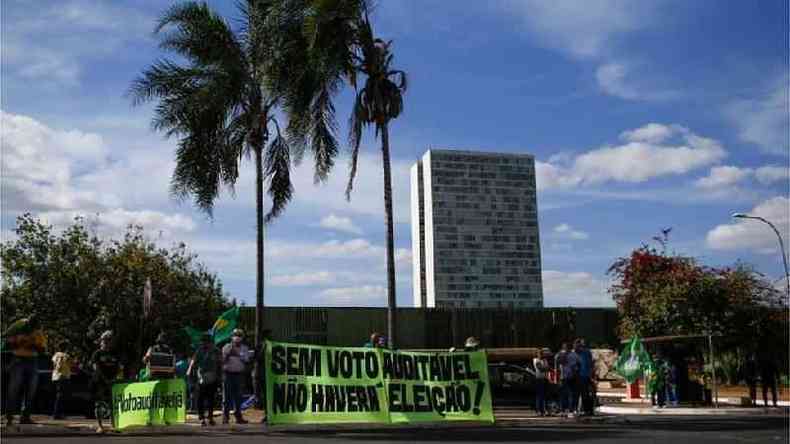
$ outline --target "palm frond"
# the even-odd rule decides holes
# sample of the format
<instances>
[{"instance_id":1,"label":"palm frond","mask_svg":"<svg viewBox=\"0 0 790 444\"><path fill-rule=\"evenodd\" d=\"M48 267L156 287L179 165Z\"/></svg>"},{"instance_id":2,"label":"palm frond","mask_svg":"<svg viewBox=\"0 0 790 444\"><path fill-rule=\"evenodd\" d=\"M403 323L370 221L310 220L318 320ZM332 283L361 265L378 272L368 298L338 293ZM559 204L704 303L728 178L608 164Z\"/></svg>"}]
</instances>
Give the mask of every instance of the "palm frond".
<instances>
[{"instance_id":1,"label":"palm frond","mask_svg":"<svg viewBox=\"0 0 790 444\"><path fill-rule=\"evenodd\" d=\"M293 186L290 177L290 169L291 165L289 147L286 138L281 135L278 128L276 136L272 140L266 152L264 167L264 175L268 183L268 188L267 192L272 199L272 207L265 217L265 222L268 223L281 214L284 210L288 202L292 199L293 193Z\"/></svg>"}]
</instances>

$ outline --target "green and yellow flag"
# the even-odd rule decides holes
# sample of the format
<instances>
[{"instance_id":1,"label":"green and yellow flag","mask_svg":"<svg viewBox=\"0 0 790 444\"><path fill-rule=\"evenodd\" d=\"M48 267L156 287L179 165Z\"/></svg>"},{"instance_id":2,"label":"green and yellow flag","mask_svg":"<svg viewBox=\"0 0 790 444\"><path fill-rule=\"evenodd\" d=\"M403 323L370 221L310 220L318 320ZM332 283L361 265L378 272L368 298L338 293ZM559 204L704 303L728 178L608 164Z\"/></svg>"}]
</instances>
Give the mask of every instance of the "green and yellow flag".
<instances>
[{"instance_id":1,"label":"green and yellow flag","mask_svg":"<svg viewBox=\"0 0 790 444\"><path fill-rule=\"evenodd\" d=\"M213 334L215 344L221 343L230 339L233 331L237 327L239 316L239 307L235 306L223 313L215 322L211 330Z\"/></svg>"},{"instance_id":2,"label":"green and yellow flag","mask_svg":"<svg viewBox=\"0 0 790 444\"><path fill-rule=\"evenodd\" d=\"M653 363L649 355L645 349L639 337L633 337L623 350L616 363L615 368L616 372L620 375L630 384L637 380L646 372L653 371Z\"/></svg>"}]
</instances>

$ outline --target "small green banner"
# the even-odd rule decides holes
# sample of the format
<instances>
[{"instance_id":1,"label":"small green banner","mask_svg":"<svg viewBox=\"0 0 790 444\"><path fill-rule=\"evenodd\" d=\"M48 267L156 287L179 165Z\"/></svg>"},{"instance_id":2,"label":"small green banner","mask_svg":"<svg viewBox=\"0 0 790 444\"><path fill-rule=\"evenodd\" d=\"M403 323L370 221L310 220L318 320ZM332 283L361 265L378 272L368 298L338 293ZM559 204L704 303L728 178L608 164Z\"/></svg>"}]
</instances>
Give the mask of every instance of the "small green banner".
<instances>
[{"instance_id":1,"label":"small green banner","mask_svg":"<svg viewBox=\"0 0 790 444\"><path fill-rule=\"evenodd\" d=\"M402 423L426 421L467 420L494 422L485 352L433 353L396 352L384 349L333 347L266 341L266 364L267 415L271 424L365 422L388 423Z\"/></svg>"},{"instance_id":2,"label":"small green banner","mask_svg":"<svg viewBox=\"0 0 790 444\"><path fill-rule=\"evenodd\" d=\"M112 389L113 403L113 428L118 429L123 429L130 426L165 425L180 423L184 423L186 419L186 389L184 379L173 379L145 382L121 384L115 384Z\"/></svg>"}]
</instances>

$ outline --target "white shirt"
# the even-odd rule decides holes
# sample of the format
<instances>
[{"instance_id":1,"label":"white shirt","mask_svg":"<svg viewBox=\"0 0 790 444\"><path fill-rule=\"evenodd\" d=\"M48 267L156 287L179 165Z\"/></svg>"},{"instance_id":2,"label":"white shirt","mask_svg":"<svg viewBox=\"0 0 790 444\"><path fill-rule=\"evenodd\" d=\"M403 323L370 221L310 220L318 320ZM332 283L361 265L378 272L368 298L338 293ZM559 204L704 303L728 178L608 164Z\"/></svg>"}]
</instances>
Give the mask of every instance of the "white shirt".
<instances>
[{"instance_id":1,"label":"white shirt","mask_svg":"<svg viewBox=\"0 0 790 444\"><path fill-rule=\"evenodd\" d=\"M236 345L231 342L225 345L222 350L223 364L223 371L234 373L240 373L244 371L245 365L249 359L249 348L243 344ZM236 353L231 355L231 349L235 349Z\"/></svg>"}]
</instances>

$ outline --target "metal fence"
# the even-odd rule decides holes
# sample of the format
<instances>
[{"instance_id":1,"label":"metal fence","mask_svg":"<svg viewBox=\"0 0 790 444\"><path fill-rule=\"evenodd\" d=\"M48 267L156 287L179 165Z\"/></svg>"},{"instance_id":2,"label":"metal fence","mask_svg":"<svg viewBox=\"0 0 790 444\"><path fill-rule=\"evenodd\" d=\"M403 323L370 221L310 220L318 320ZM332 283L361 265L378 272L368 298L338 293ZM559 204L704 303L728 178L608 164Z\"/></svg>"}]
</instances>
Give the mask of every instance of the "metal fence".
<instances>
[{"instance_id":1,"label":"metal fence","mask_svg":"<svg viewBox=\"0 0 790 444\"><path fill-rule=\"evenodd\" d=\"M461 346L468 336L477 336L485 347L533 347L548 346L556 349L561 342L583 336L591 346L616 346L619 341L616 333L617 312L613 309L579 308L508 309L443 309L399 308L397 314L397 346L402 349L439 349ZM386 333L386 308L326 307L264 307L264 328L270 329L274 340L338 346L360 346L366 342L372 332ZM254 332L255 307L242 307L240 323L245 330Z\"/></svg>"}]
</instances>

